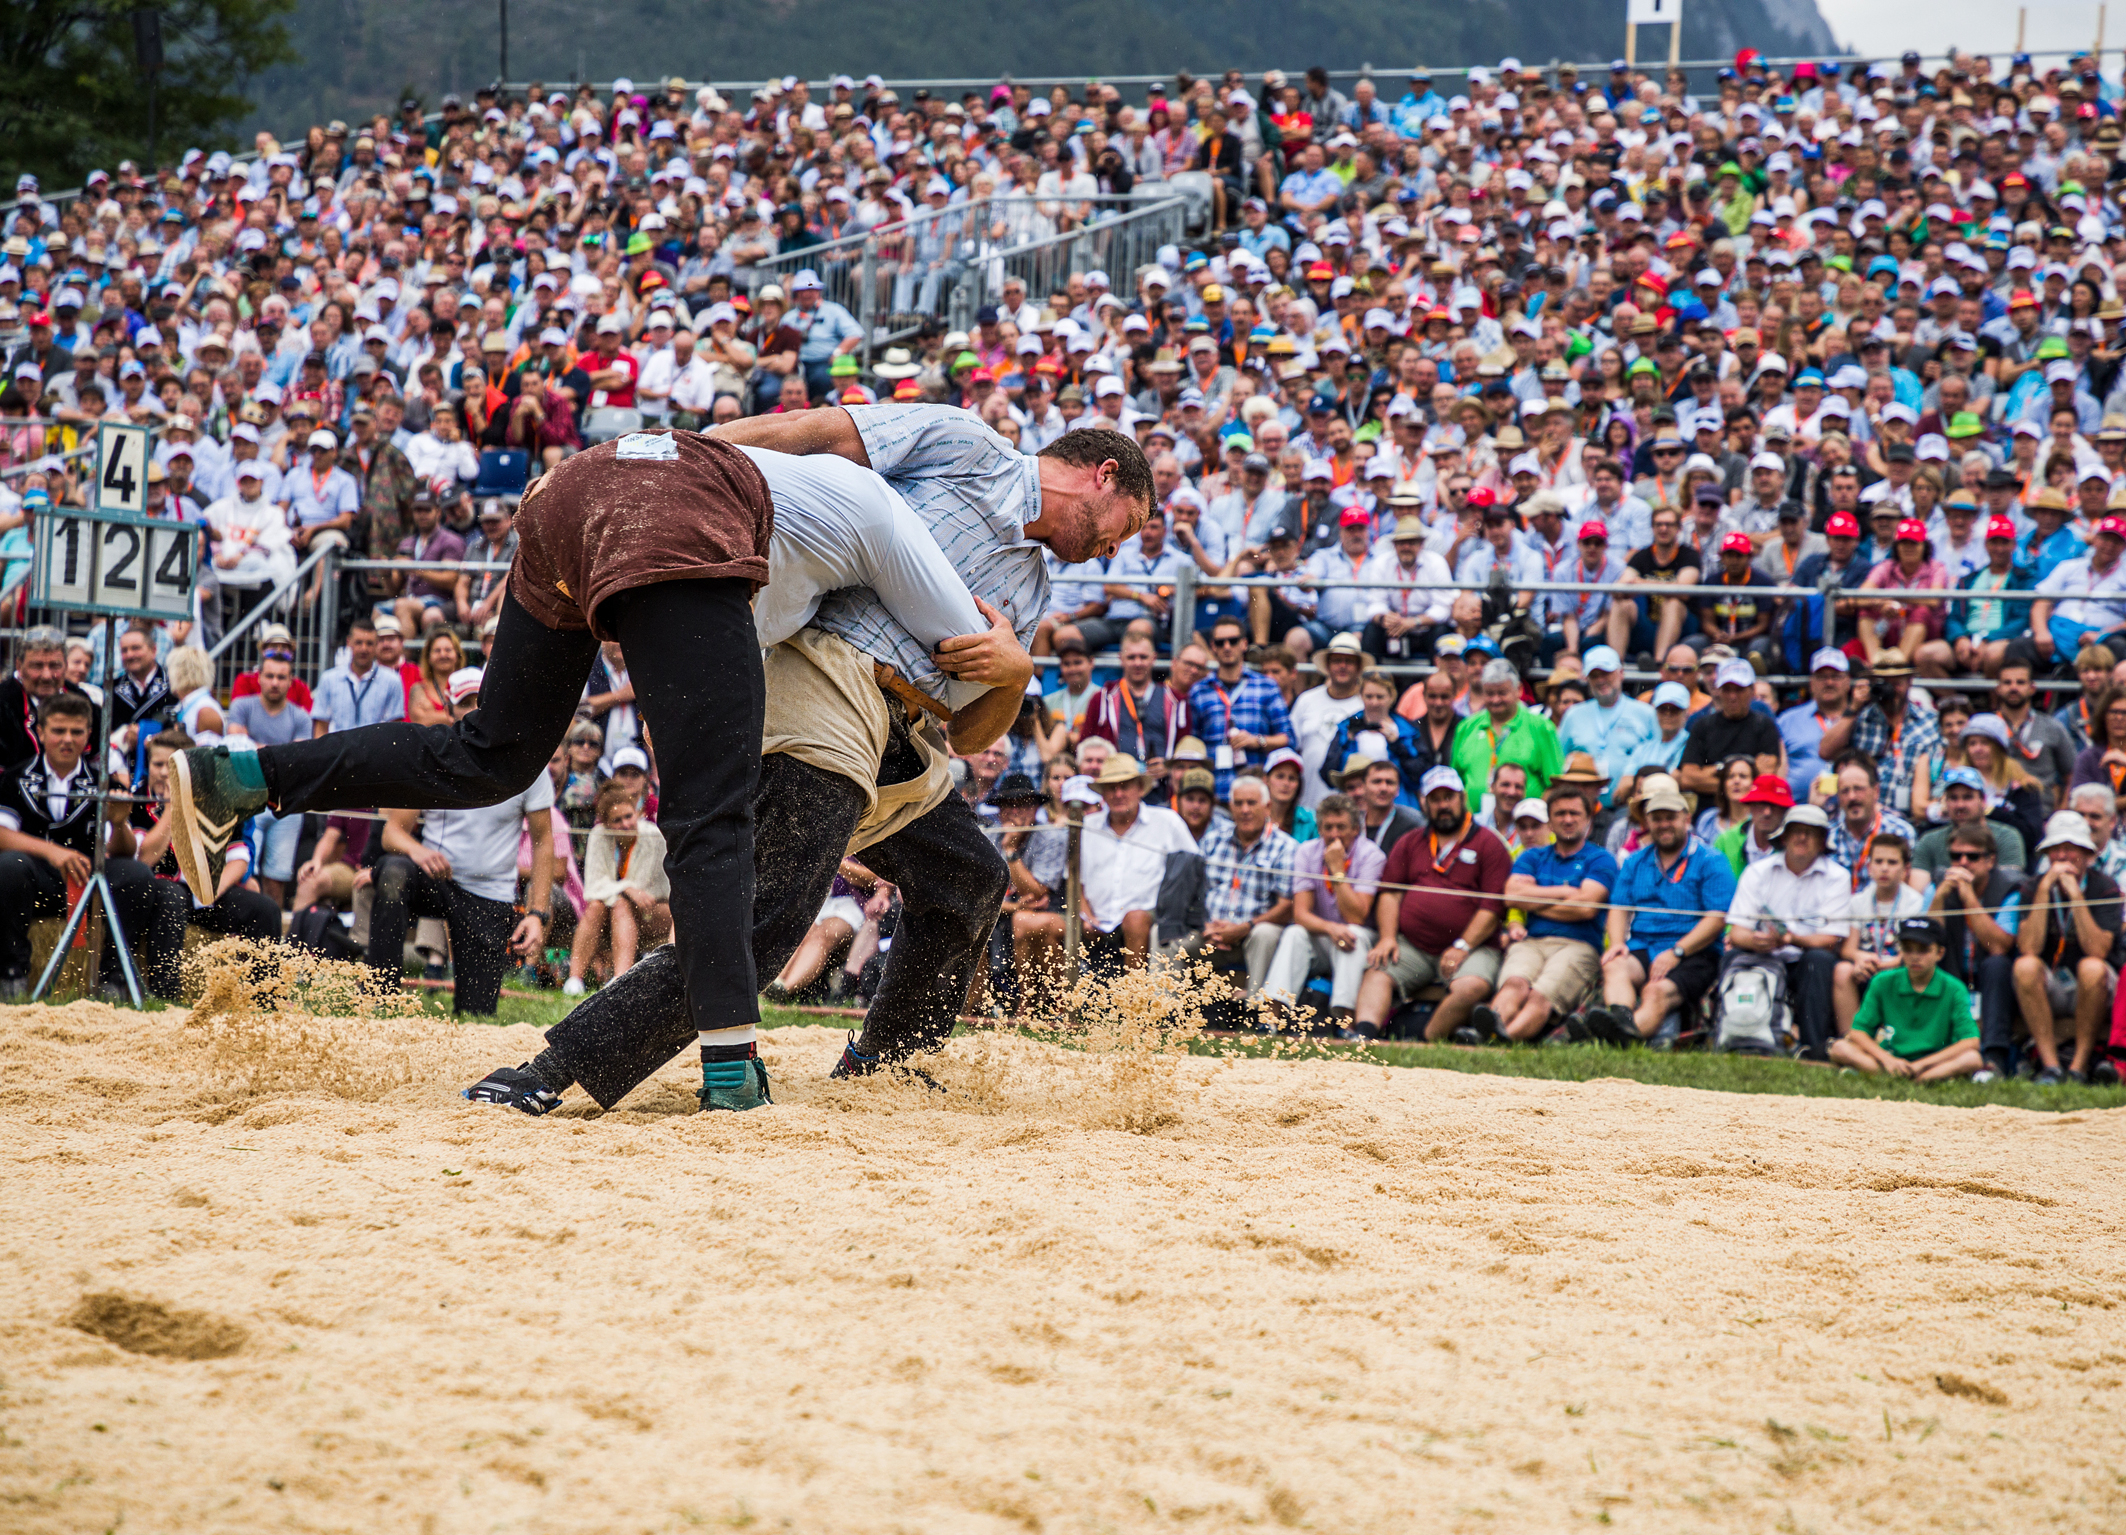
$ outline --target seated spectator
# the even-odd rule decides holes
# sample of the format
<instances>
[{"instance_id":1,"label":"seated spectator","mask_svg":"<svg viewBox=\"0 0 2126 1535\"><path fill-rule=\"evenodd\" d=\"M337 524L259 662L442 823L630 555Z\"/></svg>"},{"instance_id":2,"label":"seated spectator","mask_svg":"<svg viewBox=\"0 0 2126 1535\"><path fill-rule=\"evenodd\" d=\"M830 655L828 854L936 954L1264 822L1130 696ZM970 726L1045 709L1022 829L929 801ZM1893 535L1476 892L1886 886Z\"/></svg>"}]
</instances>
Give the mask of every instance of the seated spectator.
<instances>
[{"instance_id":1,"label":"seated spectator","mask_svg":"<svg viewBox=\"0 0 2126 1535\"><path fill-rule=\"evenodd\" d=\"M1844 914L1847 930L1834 978L1834 999L1841 1031L1850 1030L1866 992L1878 975L1900 964L1899 933L1903 920L1927 912L1927 897L1907 883L1910 864L1910 844L1903 835L1885 831L1870 835L1862 843L1864 884L1850 895Z\"/></svg>"},{"instance_id":2,"label":"seated spectator","mask_svg":"<svg viewBox=\"0 0 2126 1535\"><path fill-rule=\"evenodd\" d=\"M1559 1018L1577 1009L1597 984L1602 925L1600 909L1617 877L1617 864L1604 847L1588 840L1598 789L1587 785L1558 783L1546 795L1549 838L1519 853L1506 884L1507 899L1526 918L1523 925L1510 920L1505 932L1505 957L1497 983L1497 1006L1479 1005L1472 1015L1473 1042L1496 1036L1512 1041L1540 1040Z\"/></svg>"},{"instance_id":3,"label":"seated spectator","mask_svg":"<svg viewBox=\"0 0 2126 1535\"><path fill-rule=\"evenodd\" d=\"M394 988L399 980L408 924L415 917L444 919L448 925L455 980L454 1010L459 1013L494 1014L509 955L538 956L549 920L552 873L551 781L541 772L527 789L491 807L448 811L384 810L382 854L369 876L376 889L369 922L368 965L381 981ZM519 828L528 825L536 854L523 918L515 918ZM481 673L468 669L450 679L453 704L460 719L477 708Z\"/></svg>"},{"instance_id":4,"label":"seated spectator","mask_svg":"<svg viewBox=\"0 0 2126 1535\"><path fill-rule=\"evenodd\" d=\"M2035 1082L2041 1086L2057 1085L2070 1079L2085 1080L2096 1062L2098 1024L2109 1016L2116 972L2110 961L2122 927L2118 884L2095 867L2097 850L2085 819L2075 811L2065 809L2049 818L2038 850L2049 862L2020 906L2014 979L2021 1019L2035 1057ZM2074 1046L2070 1061L2063 1067L2056 1042L2056 1017L2073 1018Z\"/></svg>"},{"instance_id":5,"label":"seated spectator","mask_svg":"<svg viewBox=\"0 0 2126 1535\"><path fill-rule=\"evenodd\" d=\"M414 532L399 542L395 551L399 561L411 561L411 568L392 572L401 591L393 606L403 634L415 637L460 619L456 596L462 573L454 566L465 559L465 540L441 523L441 510L425 489L415 495L412 510Z\"/></svg>"},{"instance_id":6,"label":"seated spectator","mask_svg":"<svg viewBox=\"0 0 2126 1535\"><path fill-rule=\"evenodd\" d=\"M1654 709L1624 695L1621 657L1607 645L1594 645L1584 655L1585 674L1592 696L1566 711L1557 729L1561 753L1588 753L1602 777L1595 808L1599 810L1615 804L1618 789L1629 782L1649 744L1657 738L1659 727Z\"/></svg>"},{"instance_id":7,"label":"seated spectator","mask_svg":"<svg viewBox=\"0 0 2126 1535\"><path fill-rule=\"evenodd\" d=\"M86 760L94 710L88 700L74 693L44 695L38 709L35 732L37 755L10 765L0 780L0 1000L24 1001L30 984L31 923L44 918L65 918L69 912L68 886L87 884L99 820L108 824L106 866L123 931L133 942L156 929L163 899L147 866L132 856L135 845L123 800L111 799L97 815L97 776ZM174 1001L173 977L147 977L151 991ZM114 945L102 960L106 975L119 973Z\"/></svg>"},{"instance_id":8,"label":"seated spectator","mask_svg":"<svg viewBox=\"0 0 2126 1535\"><path fill-rule=\"evenodd\" d=\"M1508 809L1528 794L1541 795L1563 760L1556 729L1542 713L1522 702L1520 676L1509 662L1496 658L1485 663L1477 679L1482 705L1459 724L1451 758L1459 780L1475 795L1495 794L1494 771L1508 764L1517 764L1526 770L1526 784L1507 801Z\"/></svg>"},{"instance_id":9,"label":"seated spectator","mask_svg":"<svg viewBox=\"0 0 2126 1535\"><path fill-rule=\"evenodd\" d=\"M1293 906L1293 871L1299 844L1271 822L1271 790L1263 779L1245 775L1235 780L1228 802L1231 821L1208 832L1201 845L1205 869L1205 922L1199 939L1187 949L1191 955L1208 955L1216 962L1245 964L1248 999L1261 994L1285 924L1290 922Z\"/></svg>"},{"instance_id":10,"label":"seated spectator","mask_svg":"<svg viewBox=\"0 0 2126 1535\"><path fill-rule=\"evenodd\" d=\"M1760 775L1786 776L1785 748L1776 720L1752 707L1757 674L1747 660L1732 659L1721 662L1714 677L1713 708L1691 722L1677 776L1684 791L1705 795L1717 791L1718 765L1734 755L1751 755Z\"/></svg>"},{"instance_id":11,"label":"seated spectator","mask_svg":"<svg viewBox=\"0 0 2126 1535\"><path fill-rule=\"evenodd\" d=\"M1151 781L1133 757L1110 750L1091 783L1105 808L1086 819L1081 846L1081 913L1085 926L1084 943L1087 962L1095 966L1143 968L1162 927L1161 897L1175 859L1204 857L1178 814L1142 803Z\"/></svg>"},{"instance_id":12,"label":"seated spectator","mask_svg":"<svg viewBox=\"0 0 2126 1535\"><path fill-rule=\"evenodd\" d=\"M1181 740L1191 734L1191 713L1188 699L1168 683L1153 680L1156 653L1152 640L1133 634L1124 638L1121 648L1121 677L1096 693L1085 713L1081 736L1108 739L1118 751L1138 759L1152 784L1154 801L1164 801L1168 757Z\"/></svg>"},{"instance_id":13,"label":"seated spectator","mask_svg":"<svg viewBox=\"0 0 2126 1535\"><path fill-rule=\"evenodd\" d=\"M1768 674L1782 669L1773 629L1779 603L1762 593L1776 584L1763 572L1754 568L1755 547L1748 532L1730 532L1720 537L1717 568L1701 577L1705 585L1720 588L1716 593L1694 599L1700 628L1710 642L1729 646L1740 657Z\"/></svg>"},{"instance_id":14,"label":"seated spectator","mask_svg":"<svg viewBox=\"0 0 2126 1535\"><path fill-rule=\"evenodd\" d=\"M1297 842L1311 839L1315 834L1313 812L1302 804L1304 761L1297 751L1284 747L1271 752L1259 776L1269 790L1271 823Z\"/></svg>"},{"instance_id":15,"label":"seated spectator","mask_svg":"<svg viewBox=\"0 0 2126 1535\"><path fill-rule=\"evenodd\" d=\"M407 719L417 725L444 724L453 718L449 695L449 679L465 665L462 647L453 633L441 629L430 632L422 646L416 669L406 683Z\"/></svg>"},{"instance_id":16,"label":"seated spectator","mask_svg":"<svg viewBox=\"0 0 2126 1535\"><path fill-rule=\"evenodd\" d=\"M1929 916L1912 916L1897 923L1899 962L1877 974L1847 1032L1830 1047L1832 1062L1864 1073L1935 1082L1976 1073L1984 1068L1970 995L1962 984L1941 967L1947 940L1941 923Z\"/></svg>"},{"instance_id":17,"label":"seated spectator","mask_svg":"<svg viewBox=\"0 0 2126 1535\"><path fill-rule=\"evenodd\" d=\"M1510 865L1503 841L1472 817L1460 776L1450 767L1429 769L1419 787L1427 829L1404 836L1388 853L1376 917L1379 936L1370 954L1352 1029L1361 1036L1378 1037L1392 1009L1412 1002L1420 991L1438 981L1448 989L1425 1026L1426 1040L1446 1039L1468 1022L1473 1009L1491 996L1504 958L1495 943L1505 918L1503 896Z\"/></svg>"},{"instance_id":18,"label":"seated spectator","mask_svg":"<svg viewBox=\"0 0 2126 1535\"><path fill-rule=\"evenodd\" d=\"M1907 848L1906 875L1911 876L1910 853L1916 842L1916 834L1908 820L1881 804L1879 774L1873 759L1850 749L1835 759L1835 803L1824 808L1834 814L1829 854L1850 871L1856 894L1864 889L1870 877L1869 850L1877 837L1898 838ZM1884 931L1880 951L1889 959L1895 956L1894 934ZM1931 875L1910 882L1922 891L1931 883Z\"/></svg>"},{"instance_id":19,"label":"seated spectator","mask_svg":"<svg viewBox=\"0 0 2126 1535\"><path fill-rule=\"evenodd\" d=\"M1058 725L1068 729L1068 747L1074 749L1082 737L1084 721L1094 699L1101 690L1093 681L1093 667L1086 642L1073 633L1059 638L1055 652L1057 663L1055 674L1056 687L1044 695L1044 702Z\"/></svg>"},{"instance_id":20,"label":"seated spectator","mask_svg":"<svg viewBox=\"0 0 2126 1535\"><path fill-rule=\"evenodd\" d=\"M1207 768L1191 768L1180 775L1173 806L1200 847L1204 839L1215 826L1230 826L1230 818L1215 799L1215 777Z\"/></svg>"},{"instance_id":21,"label":"seated spectator","mask_svg":"<svg viewBox=\"0 0 2126 1535\"><path fill-rule=\"evenodd\" d=\"M1600 964L1604 1005L1588 1009L1585 1022L1595 1037L1617 1044L1654 1037L1672 1013L1700 1003L1718 978L1723 948L1722 935L1735 891L1735 871L1721 853L1691 835L1688 803L1670 777L1649 774L1640 784L1633 806L1640 814L1650 842L1625 858L1612 891L1613 906L1605 917L1608 943Z\"/></svg>"},{"instance_id":22,"label":"seated spectator","mask_svg":"<svg viewBox=\"0 0 2126 1535\"><path fill-rule=\"evenodd\" d=\"M310 740L314 733L310 714L292 699L292 663L286 656L269 653L261 660L257 676L257 692L236 698L228 710L228 736L232 744L241 738L256 747ZM267 809L254 818L260 852L258 872L262 890L278 907L295 875L295 862L304 822L300 814L280 816Z\"/></svg>"},{"instance_id":23,"label":"seated spectator","mask_svg":"<svg viewBox=\"0 0 2126 1535\"><path fill-rule=\"evenodd\" d=\"M2019 870L2002 869L1998 860L1996 830L1980 818L1949 827L1945 869L1934 890L1926 913L1943 922L1947 946L1945 963L1953 975L1978 998L1984 1070L1998 1076L2009 1072L2019 1014L2014 975L2019 911L2030 882Z\"/></svg>"},{"instance_id":24,"label":"seated spectator","mask_svg":"<svg viewBox=\"0 0 2126 1535\"><path fill-rule=\"evenodd\" d=\"M610 949L611 978L631 968L645 939L654 947L670 931L670 887L665 871L666 845L656 822L641 818L639 806L626 787L615 782L600 793L597 808L599 823L589 839L584 857L584 901L572 946L564 996L583 995L585 977L604 940Z\"/></svg>"},{"instance_id":25,"label":"seated spectator","mask_svg":"<svg viewBox=\"0 0 2126 1535\"><path fill-rule=\"evenodd\" d=\"M1358 809L1348 794L1327 795L1315 810L1320 836L1297 847L1293 868L1294 890L1291 923L1282 930L1264 993L1272 1007L1291 1009L1310 976L1326 974L1332 979L1327 1020L1337 1026L1347 1025L1354 1014L1359 990L1376 937L1369 921L1386 855L1358 832Z\"/></svg>"},{"instance_id":26,"label":"seated spectator","mask_svg":"<svg viewBox=\"0 0 2126 1535\"><path fill-rule=\"evenodd\" d=\"M2018 873L2026 871L2030 863L2021 832L2005 821L1993 821L1988 815L1984 778L1972 767L1953 767L1944 775L1940 801L1947 824L1935 826L1919 838L1913 856L1916 870L1938 881L1949 867L1950 837L1957 827L1983 824L1990 828L2000 867Z\"/></svg>"},{"instance_id":27,"label":"seated spectator","mask_svg":"<svg viewBox=\"0 0 2126 1535\"><path fill-rule=\"evenodd\" d=\"M1846 870L1826 855L1830 820L1820 808L1802 804L1786 811L1776 835L1777 856L1752 863L1742 871L1729 912L1728 952L1722 975L1743 964L1784 968L1790 1016L1807 1058L1825 1060L1831 1035L1836 954L1845 938L1844 911L1850 891Z\"/></svg>"},{"instance_id":28,"label":"seated spectator","mask_svg":"<svg viewBox=\"0 0 2126 1535\"><path fill-rule=\"evenodd\" d=\"M1417 800L1416 787L1425 769L1436 761L1419 744L1439 740L1428 720L1414 725L1393 713L1397 694L1393 678L1374 670L1363 677L1358 686L1359 711L1342 720L1327 743L1318 781L1333 788L1343 777L1348 761L1355 755L1385 761L1395 767L1402 781L1399 802L1414 810ZM1448 739L1453 728L1449 704Z\"/></svg>"},{"instance_id":29,"label":"seated spectator","mask_svg":"<svg viewBox=\"0 0 2126 1535\"><path fill-rule=\"evenodd\" d=\"M1404 781L1396 765L1355 754L1344 760L1341 782L1344 792L1354 798L1360 820L1358 832L1383 850L1384 855L1390 853L1403 836L1423 828L1426 822L1420 810L1404 803Z\"/></svg>"},{"instance_id":30,"label":"seated spectator","mask_svg":"<svg viewBox=\"0 0 2126 1535\"><path fill-rule=\"evenodd\" d=\"M2026 767L2005 721L1996 713L1984 712L1973 715L1962 728L1960 739L1968 766L1979 774L1984 783L1989 819L2015 827L2027 844L2039 834L2050 798L2041 783Z\"/></svg>"}]
</instances>

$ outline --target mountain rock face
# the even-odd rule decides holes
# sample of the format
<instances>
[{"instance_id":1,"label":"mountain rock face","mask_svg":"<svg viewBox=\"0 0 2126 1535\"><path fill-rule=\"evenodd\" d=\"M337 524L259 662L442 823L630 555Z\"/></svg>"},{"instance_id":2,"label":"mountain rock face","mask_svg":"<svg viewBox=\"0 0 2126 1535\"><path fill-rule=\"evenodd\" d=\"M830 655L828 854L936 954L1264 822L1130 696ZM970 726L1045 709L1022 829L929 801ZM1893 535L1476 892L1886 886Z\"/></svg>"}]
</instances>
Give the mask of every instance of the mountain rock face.
<instances>
[{"instance_id":1,"label":"mountain rock face","mask_svg":"<svg viewBox=\"0 0 2126 1535\"><path fill-rule=\"evenodd\" d=\"M1040 4L976 0L944 9L893 0L596 0L587 5L518 0L508 8L510 79L560 81L681 74L691 79L747 80L782 74L879 73L891 79L1159 74L1373 65L1388 96L1400 95L1403 71L1417 61L1442 69L1517 56L1528 62L1608 60L1624 51L1620 0L1553 0L1541 5L1492 0L1043 0ZM427 0L303 0L290 26L306 64L270 71L249 84L260 105L253 126L288 134L314 122L389 110L406 94L433 105L447 90L468 94L499 72L496 5L437 6ZM1836 52L1836 45L1813 0L1689 0L1681 47L1685 58L1729 57L1746 45L1774 56ZM1639 53L1648 60L1666 57L1666 33L1648 28Z\"/></svg>"}]
</instances>

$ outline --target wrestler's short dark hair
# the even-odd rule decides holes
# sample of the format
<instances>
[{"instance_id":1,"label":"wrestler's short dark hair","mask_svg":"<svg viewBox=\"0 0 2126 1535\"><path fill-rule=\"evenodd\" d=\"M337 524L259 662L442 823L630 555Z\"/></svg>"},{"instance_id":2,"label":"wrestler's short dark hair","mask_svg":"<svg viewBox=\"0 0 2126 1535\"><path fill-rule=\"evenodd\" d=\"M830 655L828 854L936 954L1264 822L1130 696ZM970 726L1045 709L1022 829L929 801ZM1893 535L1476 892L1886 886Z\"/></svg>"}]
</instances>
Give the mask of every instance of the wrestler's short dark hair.
<instances>
[{"instance_id":1,"label":"wrestler's short dark hair","mask_svg":"<svg viewBox=\"0 0 2126 1535\"><path fill-rule=\"evenodd\" d=\"M1038 456L1053 459L1077 467L1097 469L1100 464L1112 460L1117 464L1115 483L1117 491L1148 507L1152 502L1153 488L1149 464L1136 441L1121 432L1100 428L1072 429L1041 450Z\"/></svg>"}]
</instances>

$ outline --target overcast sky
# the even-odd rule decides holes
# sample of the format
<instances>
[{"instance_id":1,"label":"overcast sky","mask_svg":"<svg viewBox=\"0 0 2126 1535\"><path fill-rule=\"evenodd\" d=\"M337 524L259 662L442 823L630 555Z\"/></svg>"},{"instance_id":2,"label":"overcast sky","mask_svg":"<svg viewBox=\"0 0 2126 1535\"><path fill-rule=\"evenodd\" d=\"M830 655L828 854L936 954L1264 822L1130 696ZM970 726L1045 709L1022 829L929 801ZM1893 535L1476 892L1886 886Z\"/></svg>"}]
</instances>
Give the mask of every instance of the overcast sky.
<instances>
[{"instance_id":1,"label":"overcast sky","mask_svg":"<svg viewBox=\"0 0 2126 1535\"><path fill-rule=\"evenodd\" d=\"M1893 56L1912 46L1932 55L1952 46L2002 57L2013 52L2018 7L2003 0L1928 0L1923 6L1911 0L1818 0L1819 8L1835 36L1861 53ZM2028 6L2025 46L2030 50L2087 48L2095 40L2097 4L2039 0ZM2126 47L2126 0L2117 0L2107 10L2105 74L2115 74L2120 62L2115 50Z\"/></svg>"}]
</instances>

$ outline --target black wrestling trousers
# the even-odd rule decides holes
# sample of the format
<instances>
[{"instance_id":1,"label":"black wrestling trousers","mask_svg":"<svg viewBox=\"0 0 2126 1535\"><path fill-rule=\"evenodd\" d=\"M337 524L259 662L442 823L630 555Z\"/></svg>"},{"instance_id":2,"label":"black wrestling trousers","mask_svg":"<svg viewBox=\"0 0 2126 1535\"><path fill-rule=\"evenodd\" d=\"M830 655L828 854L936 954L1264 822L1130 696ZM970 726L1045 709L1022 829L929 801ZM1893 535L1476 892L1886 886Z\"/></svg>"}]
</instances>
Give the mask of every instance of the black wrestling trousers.
<instances>
[{"instance_id":1,"label":"black wrestling trousers","mask_svg":"<svg viewBox=\"0 0 2126 1535\"><path fill-rule=\"evenodd\" d=\"M976 963L981 960L1007 884L1005 864L965 800L955 793L914 823L854 856L900 890L905 908L857 1049L891 1061L934 1047L949 1038ZM762 760L756 811L757 892L752 929L752 956L757 975L778 974L816 919L864 805L861 791L846 779L778 753ZM550 1048L600 1106L610 1109L694 1040L678 956L664 945L591 997L546 1035Z\"/></svg>"},{"instance_id":2,"label":"black wrestling trousers","mask_svg":"<svg viewBox=\"0 0 2126 1535\"><path fill-rule=\"evenodd\" d=\"M599 617L621 642L660 770L660 827L666 839L677 962L694 1028L728 1028L758 1021L758 993L748 933L754 905L753 805L759 769L765 690L748 580L726 579L665 582L623 591L603 603ZM528 787L564 738L598 650L594 635L550 630L505 596L492 658L484 673L480 708L453 725L383 724L259 751L273 802L284 811L325 811L376 806L421 809L471 808L494 804Z\"/></svg>"}]
</instances>

